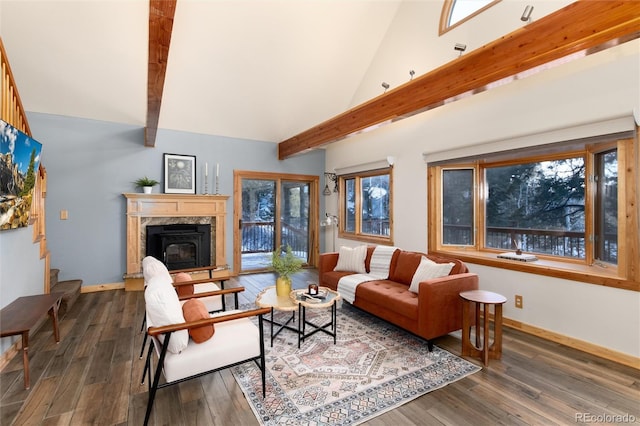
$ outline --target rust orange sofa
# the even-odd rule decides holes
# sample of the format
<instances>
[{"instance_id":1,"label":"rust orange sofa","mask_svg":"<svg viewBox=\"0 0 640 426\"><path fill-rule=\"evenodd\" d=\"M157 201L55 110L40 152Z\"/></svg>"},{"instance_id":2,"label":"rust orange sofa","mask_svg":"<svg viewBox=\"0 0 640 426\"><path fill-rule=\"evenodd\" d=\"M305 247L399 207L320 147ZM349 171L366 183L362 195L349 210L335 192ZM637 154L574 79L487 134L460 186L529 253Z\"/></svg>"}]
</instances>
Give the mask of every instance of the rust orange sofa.
<instances>
[{"instance_id":1,"label":"rust orange sofa","mask_svg":"<svg viewBox=\"0 0 640 426\"><path fill-rule=\"evenodd\" d=\"M459 292L478 289L478 275L469 272L465 264L461 260L432 256L418 252L406 251L398 249L392 255L389 267L389 279L383 280L367 281L357 286L353 305L398 326L427 340L430 351L433 345L431 340L462 328L462 304ZM455 263L449 275L420 282L418 294L409 290L413 276L420 263L422 255L437 263ZM339 279L354 272L334 271L338 258L338 252L321 254L319 265L319 285L337 290ZM365 268L369 273L372 253L375 247L369 246L365 260Z\"/></svg>"}]
</instances>

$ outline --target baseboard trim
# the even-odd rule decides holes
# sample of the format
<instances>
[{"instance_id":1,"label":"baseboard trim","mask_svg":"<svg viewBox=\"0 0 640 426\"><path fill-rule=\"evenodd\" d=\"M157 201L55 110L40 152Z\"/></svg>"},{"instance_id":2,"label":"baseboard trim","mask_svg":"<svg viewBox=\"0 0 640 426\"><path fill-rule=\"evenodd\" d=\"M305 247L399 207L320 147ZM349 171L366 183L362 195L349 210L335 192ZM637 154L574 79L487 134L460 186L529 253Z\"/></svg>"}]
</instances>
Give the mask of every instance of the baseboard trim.
<instances>
[{"instance_id":1,"label":"baseboard trim","mask_svg":"<svg viewBox=\"0 0 640 426\"><path fill-rule=\"evenodd\" d=\"M21 351L21 339L19 335L18 338L0 357L0 371L4 370L6 366L13 358L16 355Z\"/></svg>"},{"instance_id":2,"label":"baseboard trim","mask_svg":"<svg viewBox=\"0 0 640 426\"><path fill-rule=\"evenodd\" d=\"M616 351L588 342L548 330L527 324L507 318L503 318L503 325L523 332L529 334L573 348L605 359L624 365L640 370L640 358Z\"/></svg>"},{"instance_id":3,"label":"baseboard trim","mask_svg":"<svg viewBox=\"0 0 640 426\"><path fill-rule=\"evenodd\" d=\"M119 283L114 283L102 284L90 286L81 286L81 293L89 293L103 291L116 290L125 288L124 281Z\"/></svg>"}]
</instances>

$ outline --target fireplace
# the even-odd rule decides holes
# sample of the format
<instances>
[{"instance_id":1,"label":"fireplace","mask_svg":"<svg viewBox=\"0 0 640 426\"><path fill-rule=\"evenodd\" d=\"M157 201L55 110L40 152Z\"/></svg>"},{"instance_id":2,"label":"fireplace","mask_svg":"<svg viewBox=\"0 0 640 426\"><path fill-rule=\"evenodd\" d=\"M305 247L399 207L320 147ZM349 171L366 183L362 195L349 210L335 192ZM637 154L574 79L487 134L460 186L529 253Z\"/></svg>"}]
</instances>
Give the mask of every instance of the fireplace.
<instances>
[{"instance_id":1,"label":"fireplace","mask_svg":"<svg viewBox=\"0 0 640 426\"><path fill-rule=\"evenodd\" d=\"M223 195L161 194L125 193L127 222L127 235L126 242L127 258L126 271L123 276L126 291L142 291L144 287L142 272L142 260L148 252L146 247L147 235L146 228L150 226L176 224L209 224L211 236L209 244L210 256L208 260L204 260L204 255L199 253L201 263L206 266L216 265L221 269L213 272L213 277L228 275L228 270L226 246L226 205L230 196ZM178 247L184 252L178 253L178 257L185 257L184 250L196 250L187 245ZM157 258L163 259L165 253L161 251Z\"/></svg>"},{"instance_id":2,"label":"fireplace","mask_svg":"<svg viewBox=\"0 0 640 426\"><path fill-rule=\"evenodd\" d=\"M166 224L164 225L147 225L146 230L146 255L153 256L163 262L169 270L199 267L211 265L211 224Z\"/></svg>"}]
</instances>

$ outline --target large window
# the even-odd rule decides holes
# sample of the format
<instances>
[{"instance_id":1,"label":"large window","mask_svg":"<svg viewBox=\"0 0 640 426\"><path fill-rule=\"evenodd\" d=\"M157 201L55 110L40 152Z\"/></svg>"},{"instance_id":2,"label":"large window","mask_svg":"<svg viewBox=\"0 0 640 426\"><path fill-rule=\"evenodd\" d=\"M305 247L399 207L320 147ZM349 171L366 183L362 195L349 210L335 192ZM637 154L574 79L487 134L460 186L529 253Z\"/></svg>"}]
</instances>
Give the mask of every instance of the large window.
<instances>
[{"instance_id":1,"label":"large window","mask_svg":"<svg viewBox=\"0 0 640 426\"><path fill-rule=\"evenodd\" d=\"M585 259L585 158L572 156L556 160L539 161L484 168L486 193L485 247L503 250L510 249L519 249L529 252L580 259Z\"/></svg>"},{"instance_id":2,"label":"large window","mask_svg":"<svg viewBox=\"0 0 640 426\"><path fill-rule=\"evenodd\" d=\"M443 186L444 190L442 196L443 238L444 244L467 246L475 244L474 231L474 170L470 168L454 169L446 169L442 171Z\"/></svg>"},{"instance_id":3,"label":"large window","mask_svg":"<svg viewBox=\"0 0 640 426\"><path fill-rule=\"evenodd\" d=\"M346 175L339 177L340 195L340 237L373 242L392 242L392 181L391 168Z\"/></svg>"},{"instance_id":4,"label":"large window","mask_svg":"<svg viewBox=\"0 0 640 426\"><path fill-rule=\"evenodd\" d=\"M638 193L623 189L627 185L621 184L623 164L634 164L634 142L630 139L592 144L571 144L565 153L559 153L557 148L547 152L522 150L510 156L515 159L506 160L503 155L497 154L466 164L459 161L429 167L430 251L452 252L491 260L488 264L500 266L497 254L520 249L541 259L534 265L543 267L545 275L554 275L548 271L553 268L579 270L581 264L589 268L598 268L598 275L617 277L606 285L636 288L638 284L633 278L637 273L632 265L638 260L628 258L638 251L638 221L630 221L620 214L620 206L637 205ZM637 177L636 173L627 183L632 184ZM626 278L628 282L620 284L620 277ZM637 207L632 216L637 215Z\"/></svg>"},{"instance_id":5,"label":"large window","mask_svg":"<svg viewBox=\"0 0 640 426\"><path fill-rule=\"evenodd\" d=\"M594 231L595 236L594 245L595 258L604 262L617 263L618 211L618 170L617 151L616 149L596 154L594 159L596 192L594 218L595 216Z\"/></svg>"}]
</instances>

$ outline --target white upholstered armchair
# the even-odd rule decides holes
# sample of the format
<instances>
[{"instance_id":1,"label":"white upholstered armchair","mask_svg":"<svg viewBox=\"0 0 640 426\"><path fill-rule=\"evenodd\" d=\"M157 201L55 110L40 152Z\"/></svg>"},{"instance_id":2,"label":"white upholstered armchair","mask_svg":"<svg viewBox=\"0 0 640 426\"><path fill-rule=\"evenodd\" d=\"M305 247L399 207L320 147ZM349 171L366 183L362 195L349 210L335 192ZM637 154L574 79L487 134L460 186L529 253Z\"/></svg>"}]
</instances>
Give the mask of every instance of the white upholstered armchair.
<instances>
[{"instance_id":1,"label":"white upholstered armchair","mask_svg":"<svg viewBox=\"0 0 640 426\"><path fill-rule=\"evenodd\" d=\"M266 393L264 348L262 315L269 312L269 308L255 309L244 311L237 310L210 314L205 305L195 295L185 302L181 303L170 276L159 268L160 272L149 275L145 291L145 307L148 327L147 333L151 340L146 360L145 371L148 375L149 396L144 424L148 424L152 412L153 404L158 389L178 383L250 361L255 361L261 371L263 397ZM151 367L154 353L157 360L155 370ZM250 317L258 317L258 325L254 324Z\"/></svg>"},{"instance_id":2,"label":"white upholstered armchair","mask_svg":"<svg viewBox=\"0 0 640 426\"><path fill-rule=\"evenodd\" d=\"M149 281L154 277L158 275L165 275L170 277L182 303L190 299L197 298L205 304L208 312L213 313L223 311L227 309L225 295L230 294L234 294L234 303L235 309L238 309L238 293L244 291L243 286L224 290L224 279L214 279L212 275L212 271L216 266L185 269L169 271L161 261L151 256L146 256L142 261L144 284L146 290ZM188 272L209 272L209 279L193 280ZM144 315L140 331L144 331L146 327L150 327L148 316ZM141 347L139 357L142 359L146 345L148 335L145 334ZM217 284L213 281L219 281L222 290ZM142 380L144 381L145 369Z\"/></svg>"}]
</instances>

